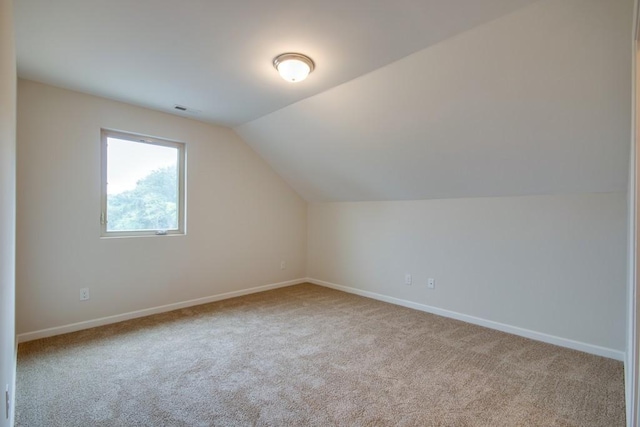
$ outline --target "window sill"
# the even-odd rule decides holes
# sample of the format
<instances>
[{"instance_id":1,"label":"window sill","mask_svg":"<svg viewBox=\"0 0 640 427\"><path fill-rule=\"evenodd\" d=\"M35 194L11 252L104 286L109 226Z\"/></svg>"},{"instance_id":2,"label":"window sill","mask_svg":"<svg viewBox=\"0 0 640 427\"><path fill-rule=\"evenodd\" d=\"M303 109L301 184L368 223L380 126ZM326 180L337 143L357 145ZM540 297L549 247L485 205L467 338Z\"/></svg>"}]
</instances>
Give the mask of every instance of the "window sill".
<instances>
[{"instance_id":1,"label":"window sill","mask_svg":"<svg viewBox=\"0 0 640 427\"><path fill-rule=\"evenodd\" d=\"M173 233L169 234L145 234L131 235L133 234L125 235L100 235L100 239L119 239L142 238L157 238L178 237L182 237L186 236L186 233Z\"/></svg>"}]
</instances>

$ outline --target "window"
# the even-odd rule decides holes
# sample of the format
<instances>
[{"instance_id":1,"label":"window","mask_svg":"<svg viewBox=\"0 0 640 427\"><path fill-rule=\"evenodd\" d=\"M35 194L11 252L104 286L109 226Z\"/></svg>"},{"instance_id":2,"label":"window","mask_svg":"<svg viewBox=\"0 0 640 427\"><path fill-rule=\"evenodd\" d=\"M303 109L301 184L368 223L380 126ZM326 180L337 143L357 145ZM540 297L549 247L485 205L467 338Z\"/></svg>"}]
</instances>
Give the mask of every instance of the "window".
<instances>
[{"instance_id":1,"label":"window","mask_svg":"<svg viewBox=\"0 0 640 427\"><path fill-rule=\"evenodd\" d=\"M151 235L184 234L185 230L185 144L157 138L107 130L102 130L102 209L100 219L102 230L102 236L128 236Z\"/></svg>"}]
</instances>

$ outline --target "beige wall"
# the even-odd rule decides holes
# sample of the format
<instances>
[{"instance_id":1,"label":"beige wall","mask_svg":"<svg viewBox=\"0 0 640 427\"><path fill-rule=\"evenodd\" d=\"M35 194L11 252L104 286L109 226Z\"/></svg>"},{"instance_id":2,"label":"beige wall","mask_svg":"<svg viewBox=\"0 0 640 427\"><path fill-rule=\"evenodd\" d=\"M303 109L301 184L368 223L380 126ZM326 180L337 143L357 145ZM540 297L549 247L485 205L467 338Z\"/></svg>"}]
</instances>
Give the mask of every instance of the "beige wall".
<instances>
[{"instance_id":1,"label":"beige wall","mask_svg":"<svg viewBox=\"0 0 640 427\"><path fill-rule=\"evenodd\" d=\"M232 130L32 82L18 82L18 209L17 284L18 333L24 333L268 284L306 277L385 295L619 352L625 350L625 271L626 201L623 193L382 202L325 203L308 205L297 195ZM108 239L99 238L100 155L99 130L103 127L186 141L188 145L188 236ZM79 302L78 293L81 287L91 288L91 301ZM436 290L426 290L426 278L436 277ZM403 285L404 273L413 274L414 286ZM280 270L280 260L287 261L287 270Z\"/></svg>"},{"instance_id":2,"label":"beige wall","mask_svg":"<svg viewBox=\"0 0 640 427\"><path fill-rule=\"evenodd\" d=\"M308 240L308 274L311 278L397 298L548 335L613 350L620 356L625 349L626 194L622 193L511 197L390 202L326 203L309 205ZM412 273L414 283L411 287L404 284L404 273ZM425 285L429 277L436 278L436 288L430 291Z\"/></svg>"},{"instance_id":3,"label":"beige wall","mask_svg":"<svg viewBox=\"0 0 640 427\"><path fill-rule=\"evenodd\" d=\"M37 83L20 80L18 87L18 167L17 328L22 333L233 291L305 277L306 229L306 203L261 159L229 129ZM187 145L187 235L100 239L100 131L101 127L184 141ZM81 287L90 287L91 299L85 303L78 300ZM287 262L286 270L279 269L281 259Z\"/></svg>"},{"instance_id":4,"label":"beige wall","mask_svg":"<svg viewBox=\"0 0 640 427\"><path fill-rule=\"evenodd\" d=\"M633 104L632 137L629 160L630 161L628 187L628 260L627 271L628 277L627 288L627 339L625 369L626 403L627 424L634 427L638 420L638 384L639 360L638 347L640 343L637 335L640 330L639 325L640 319L637 314L638 307L640 307L639 295L637 289L637 276L636 272L640 254L637 250L638 244L638 215L640 200L637 193L639 189L637 167L640 154L638 150L638 142L640 138L639 116L640 94L640 51L638 51L638 20L640 11L638 9L639 1L635 0L634 33L634 46L636 50L633 63L634 75L633 83L634 97Z\"/></svg>"},{"instance_id":5,"label":"beige wall","mask_svg":"<svg viewBox=\"0 0 640 427\"><path fill-rule=\"evenodd\" d=\"M12 426L13 411L11 408L8 420L5 411L5 390L8 385L12 401L14 396L15 368L15 228L15 183L16 161L15 143L16 127L16 71L11 0L0 0L0 392L2 397L0 401L0 426Z\"/></svg>"}]
</instances>

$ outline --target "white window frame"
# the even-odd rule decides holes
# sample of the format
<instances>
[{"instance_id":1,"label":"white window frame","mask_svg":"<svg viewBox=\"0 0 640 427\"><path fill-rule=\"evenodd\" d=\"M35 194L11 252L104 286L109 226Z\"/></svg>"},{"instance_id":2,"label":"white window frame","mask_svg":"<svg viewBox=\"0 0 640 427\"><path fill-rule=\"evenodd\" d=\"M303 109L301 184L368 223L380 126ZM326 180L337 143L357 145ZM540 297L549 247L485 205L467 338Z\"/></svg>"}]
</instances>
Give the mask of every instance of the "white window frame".
<instances>
[{"instance_id":1,"label":"white window frame","mask_svg":"<svg viewBox=\"0 0 640 427\"><path fill-rule=\"evenodd\" d=\"M101 237L121 237L154 236L181 235L186 234L186 188L185 184L186 170L186 144L182 142L132 133L107 129L101 129L101 212L100 216L101 232ZM178 182L178 228L171 230L138 230L116 231L107 231L108 216L107 213L107 184L108 158L107 141L108 137L140 143L177 148L178 152L178 162L177 166Z\"/></svg>"}]
</instances>

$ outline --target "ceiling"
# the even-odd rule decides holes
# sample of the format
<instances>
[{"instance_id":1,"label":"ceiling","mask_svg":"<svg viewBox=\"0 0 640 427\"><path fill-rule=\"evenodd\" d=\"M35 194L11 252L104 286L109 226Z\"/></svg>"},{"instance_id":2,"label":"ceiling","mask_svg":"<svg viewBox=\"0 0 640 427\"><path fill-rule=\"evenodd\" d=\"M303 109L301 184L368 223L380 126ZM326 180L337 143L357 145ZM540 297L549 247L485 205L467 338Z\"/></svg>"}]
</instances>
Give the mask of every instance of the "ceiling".
<instances>
[{"instance_id":1,"label":"ceiling","mask_svg":"<svg viewBox=\"0 0 640 427\"><path fill-rule=\"evenodd\" d=\"M450 38L358 78L236 128L237 132L305 199L312 202L419 199L626 191L631 134L632 0L543 0L513 13Z\"/></svg>"},{"instance_id":2,"label":"ceiling","mask_svg":"<svg viewBox=\"0 0 640 427\"><path fill-rule=\"evenodd\" d=\"M175 103L200 111L190 116L201 121L230 126L304 198L312 202L374 200L394 200L626 191L631 123L632 0L316 0L312 1L274 0L107 0L17 0L15 4L18 71L21 77L181 115L172 109ZM316 60L317 68L303 83L291 84L281 80L270 61L284 51L301 51Z\"/></svg>"},{"instance_id":3,"label":"ceiling","mask_svg":"<svg viewBox=\"0 0 640 427\"><path fill-rule=\"evenodd\" d=\"M457 34L533 3L535 0L338 0L134 0L15 0L15 19L18 72L21 77L151 108L175 113L174 104L190 107L194 118L212 123L233 126L250 121L365 74ZM271 65L275 55L289 51L299 51L312 57L318 67L304 83L292 84L282 81Z\"/></svg>"}]
</instances>

